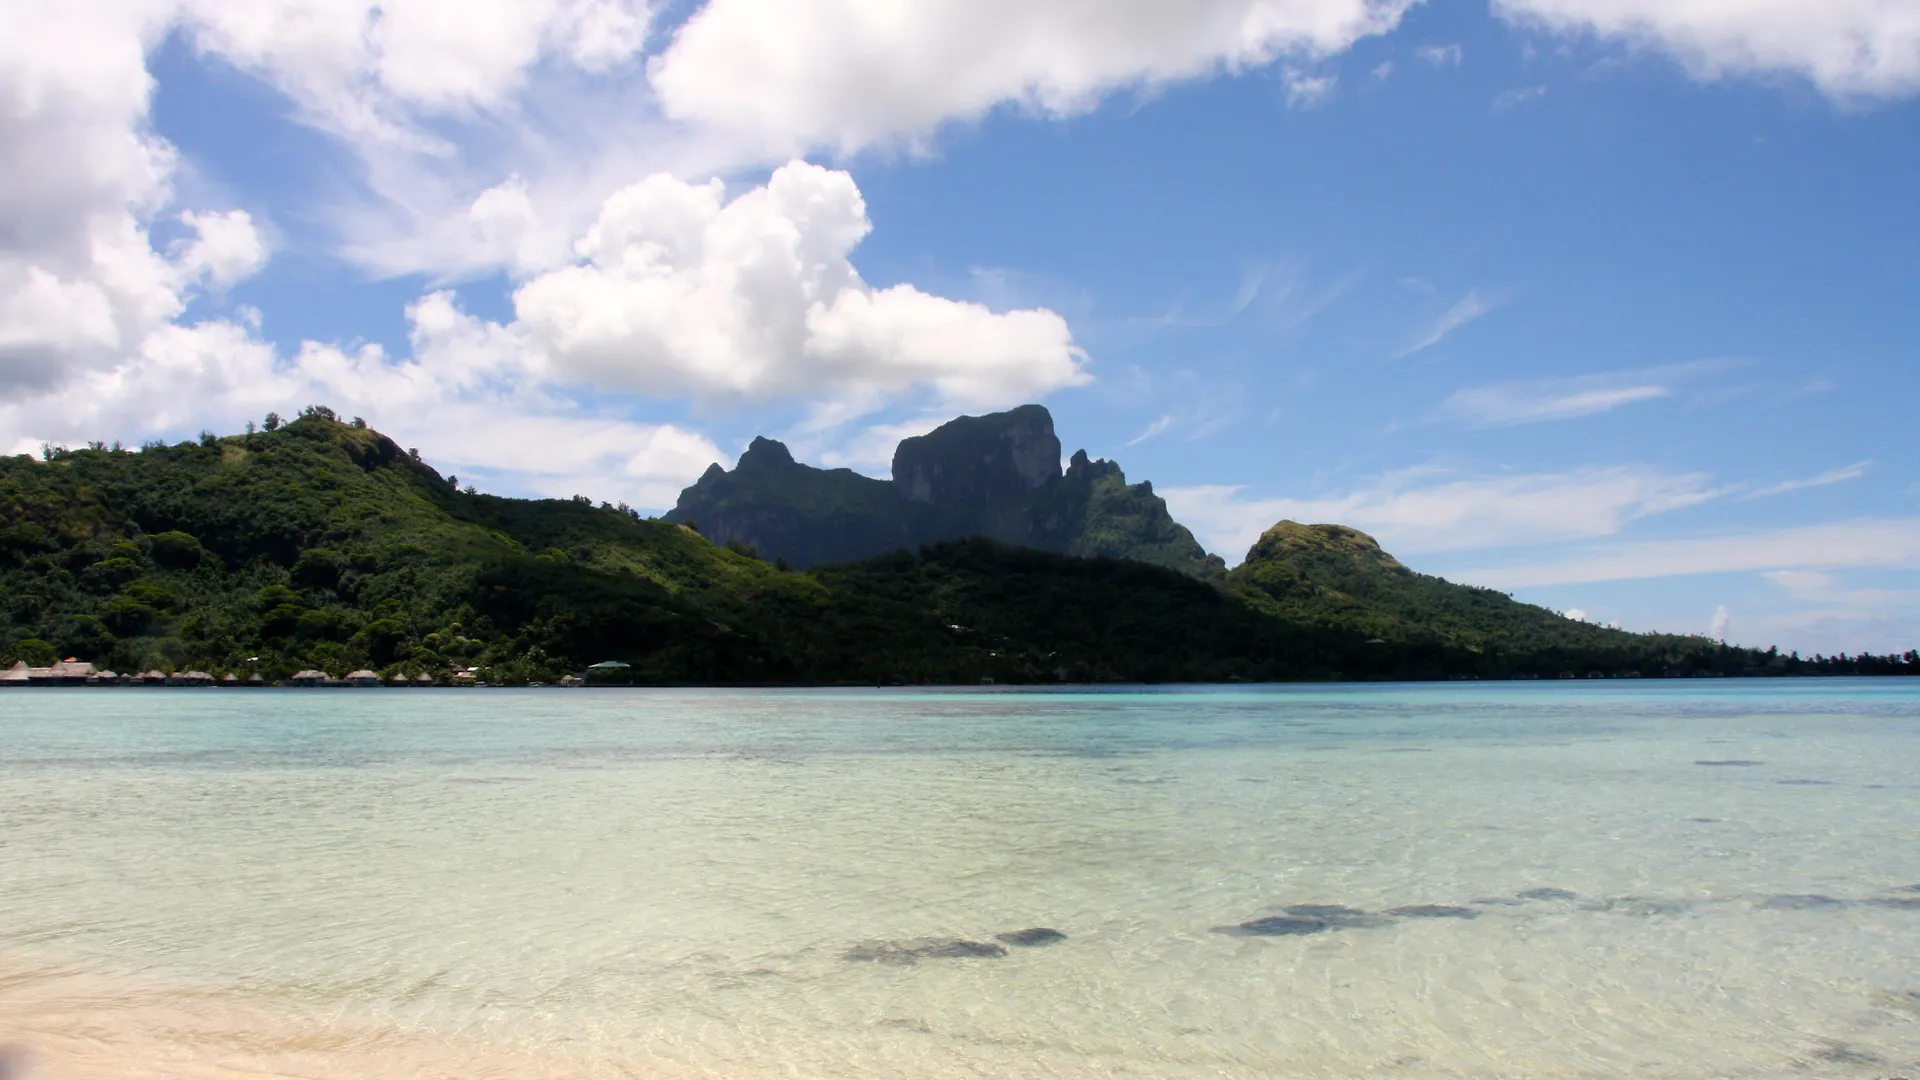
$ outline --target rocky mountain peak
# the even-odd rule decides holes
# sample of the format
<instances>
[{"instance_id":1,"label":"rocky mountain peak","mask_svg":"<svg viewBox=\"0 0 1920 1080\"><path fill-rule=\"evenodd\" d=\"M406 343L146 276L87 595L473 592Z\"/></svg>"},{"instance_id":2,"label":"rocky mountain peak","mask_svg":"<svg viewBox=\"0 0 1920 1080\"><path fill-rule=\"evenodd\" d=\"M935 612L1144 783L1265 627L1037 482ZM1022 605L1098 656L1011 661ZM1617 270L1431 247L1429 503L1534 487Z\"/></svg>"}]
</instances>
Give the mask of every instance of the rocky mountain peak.
<instances>
[{"instance_id":1,"label":"rocky mountain peak","mask_svg":"<svg viewBox=\"0 0 1920 1080\"><path fill-rule=\"evenodd\" d=\"M739 460L737 468L748 469L769 469L795 465L795 460L784 443L761 436L754 439Z\"/></svg>"},{"instance_id":2,"label":"rocky mountain peak","mask_svg":"<svg viewBox=\"0 0 1920 1080\"><path fill-rule=\"evenodd\" d=\"M892 466L893 485L911 502L949 506L973 506L1020 498L1059 477L1061 448L1049 411L1040 405L1026 405L1001 413L959 417L924 435L903 440L896 449Z\"/></svg>"}]
</instances>

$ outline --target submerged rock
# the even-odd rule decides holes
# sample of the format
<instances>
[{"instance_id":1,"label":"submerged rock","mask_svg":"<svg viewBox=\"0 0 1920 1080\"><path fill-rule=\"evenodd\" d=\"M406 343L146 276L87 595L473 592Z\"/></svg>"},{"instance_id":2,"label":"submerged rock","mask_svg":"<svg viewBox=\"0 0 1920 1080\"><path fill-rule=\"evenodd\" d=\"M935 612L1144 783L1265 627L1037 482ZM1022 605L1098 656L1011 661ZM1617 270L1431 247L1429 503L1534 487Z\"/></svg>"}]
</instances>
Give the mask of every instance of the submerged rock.
<instances>
[{"instance_id":1,"label":"submerged rock","mask_svg":"<svg viewBox=\"0 0 1920 1080\"><path fill-rule=\"evenodd\" d=\"M1551 887L1544 887L1524 890L1514 894L1521 900L1574 900L1578 898L1578 894L1570 890Z\"/></svg>"},{"instance_id":2,"label":"submerged rock","mask_svg":"<svg viewBox=\"0 0 1920 1080\"><path fill-rule=\"evenodd\" d=\"M1050 928L1036 927L996 935L997 940L1006 944L1019 947L1038 947L1057 943L1066 940L1067 935L1060 931Z\"/></svg>"},{"instance_id":3,"label":"submerged rock","mask_svg":"<svg viewBox=\"0 0 1920 1080\"><path fill-rule=\"evenodd\" d=\"M1392 921L1386 917L1343 905L1331 904L1302 904L1287 906L1282 909L1287 915L1321 920L1336 928L1371 927L1385 925Z\"/></svg>"},{"instance_id":4,"label":"submerged rock","mask_svg":"<svg viewBox=\"0 0 1920 1080\"><path fill-rule=\"evenodd\" d=\"M1822 1040L1826 1045L1812 1053L1812 1057L1825 1062L1858 1066L1877 1066L1887 1064L1884 1059L1876 1055L1841 1042L1832 1040ZM1898 1080L1898 1078L1887 1078L1887 1080Z\"/></svg>"},{"instance_id":5,"label":"submerged rock","mask_svg":"<svg viewBox=\"0 0 1920 1080\"><path fill-rule=\"evenodd\" d=\"M861 943L849 949L843 956L848 960L909 966L923 959L950 959L995 958L1007 956L1007 949L999 944L954 938L921 938Z\"/></svg>"},{"instance_id":6,"label":"submerged rock","mask_svg":"<svg viewBox=\"0 0 1920 1080\"><path fill-rule=\"evenodd\" d=\"M1753 760L1737 759L1729 759L1725 760L1699 760L1694 763L1700 766L1723 767L1755 767L1763 765L1763 762Z\"/></svg>"},{"instance_id":7,"label":"submerged rock","mask_svg":"<svg viewBox=\"0 0 1920 1080\"><path fill-rule=\"evenodd\" d=\"M1786 779L1775 782L1784 786L1833 786L1835 782L1826 780L1812 779Z\"/></svg>"},{"instance_id":8,"label":"submerged rock","mask_svg":"<svg viewBox=\"0 0 1920 1080\"><path fill-rule=\"evenodd\" d=\"M1473 919L1479 917L1480 912L1470 908L1458 906L1427 904L1418 904L1388 909L1387 914L1409 918L1446 918Z\"/></svg>"},{"instance_id":9,"label":"submerged rock","mask_svg":"<svg viewBox=\"0 0 1920 1080\"><path fill-rule=\"evenodd\" d=\"M1510 897L1484 897L1482 898L1475 898L1469 903L1485 906L1504 906L1511 907L1524 906L1524 901Z\"/></svg>"},{"instance_id":10,"label":"submerged rock","mask_svg":"<svg viewBox=\"0 0 1920 1080\"><path fill-rule=\"evenodd\" d=\"M1920 897L1885 897L1870 899L1864 902L1872 906L1905 910L1920 910Z\"/></svg>"},{"instance_id":11,"label":"submerged rock","mask_svg":"<svg viewBox=\"0 0 1920 1080\"><path fill-rule=\"evenodd\" d=\"M1245 936L1295 936L1319 933L1331 929L1333 924L1319 918L1288 916L1267 916L1246 921L1235 926L1215 928L1214 932Z\"/></svg>"},{"instance_id":12,"label":"submerged rock","mask_svg":"<svg viewBox=\"0 0 1920 1080\"><path fill-rule=\"evenodd\" d=\"M1820 894L1786 894L1770 896L1760 904L1762 908L1776 910L1807 910L1842 907L1849 903L1844 900Z\"/></svg>"}]
</instances>

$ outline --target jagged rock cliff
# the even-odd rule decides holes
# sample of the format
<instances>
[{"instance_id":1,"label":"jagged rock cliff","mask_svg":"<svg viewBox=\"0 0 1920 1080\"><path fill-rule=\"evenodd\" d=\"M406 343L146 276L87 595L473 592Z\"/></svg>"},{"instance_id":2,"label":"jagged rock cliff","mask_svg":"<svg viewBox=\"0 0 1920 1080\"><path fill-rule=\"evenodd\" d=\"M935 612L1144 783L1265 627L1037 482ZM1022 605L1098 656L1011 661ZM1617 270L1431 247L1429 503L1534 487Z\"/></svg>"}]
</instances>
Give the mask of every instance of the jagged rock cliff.
<instances>
[{"instance_id":1,"label":"jagged rock cliff","mask_svg":"<svg viewBox=\"0 0 1920 1080\"><path fill-rule=\"evenodd\" d=\"M668 521L691 524L717 543L739 541L750 545L770 560L781 558L796 566L857 560L884 551L918 547L934 532L924 508L904 506L893 484L843 469L823 470L795 462L784 443L756 437L731 473L715 463L694 485L684 490Z\"/></svg>"},{"instance_id":2,"label":"jagged rock cliff","mask_svg":"<svg viewBox=\"0 0 1920 1080\"><path fill-rule=\"evenodd\" d=\"M1061 446L1049 412L1040 405L1027 405L1002 413L959 418L896 447L891 483L844 470L821 470L795 462L782 443L757 438L731 473L716 465L684 492L668 520L695 524L713 541L748 543L767 559L784 559L796 566L853 560L945 540L981 535L1005 543L1076 555L1128 558L1206 578L1224 571L1224 562L1204 551L1189 531L1175 522L1149 484L1128 485L1118 465L1077 452L1064 474L1060 466Z\"/></svg>"},{"instance_id":3,"label":"jagged rock cliff","mask_svg":"<svg viewBox=\"0 0 1920 1080\"><path fill-rule=\"evenodd\" d=\"M1061 476L1061 448L1049 413L1043 406L1027 405L1001 413L960 417L922 436L911 437L898 444L892 462L893 485L912 502L953 507L989 505L1018 498Z\"/></svg>"}]
</instances>

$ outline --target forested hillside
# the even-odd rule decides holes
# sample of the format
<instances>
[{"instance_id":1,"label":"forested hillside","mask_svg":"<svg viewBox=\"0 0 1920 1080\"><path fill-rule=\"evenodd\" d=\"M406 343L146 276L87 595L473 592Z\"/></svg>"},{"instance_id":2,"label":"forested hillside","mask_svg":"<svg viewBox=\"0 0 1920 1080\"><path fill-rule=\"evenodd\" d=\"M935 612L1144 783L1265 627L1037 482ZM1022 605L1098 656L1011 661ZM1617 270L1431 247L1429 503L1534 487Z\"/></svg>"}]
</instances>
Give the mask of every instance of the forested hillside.
<instances>
[{"instance_id":1,"label":"forested hillside","mask_svg":"<svg viewBox=\"0 0 1920 1080\"><path fill-rule=\"evenodd\" d=\"M294 422L247 434L132 450L98 447L0 459L0 664L73 656L120 670L187 669L281 678L300 668L435 675L474 666L488 682L546 681L608 658L632 664L634 681L715 684L1253 680L1920 671L1920 657L1804 660L1724 646L1702 638L1637 635L1581 624L1493 593L1413 574L1352 529L1283 523L1267 534L1240 569L1207 579L1128 559L1075 557L974 538L801 571L778 568L744 546L716 546L693 528L578 499L531 501L468 493L381 434L314 408Z\"/></svg>"}]
</instances>

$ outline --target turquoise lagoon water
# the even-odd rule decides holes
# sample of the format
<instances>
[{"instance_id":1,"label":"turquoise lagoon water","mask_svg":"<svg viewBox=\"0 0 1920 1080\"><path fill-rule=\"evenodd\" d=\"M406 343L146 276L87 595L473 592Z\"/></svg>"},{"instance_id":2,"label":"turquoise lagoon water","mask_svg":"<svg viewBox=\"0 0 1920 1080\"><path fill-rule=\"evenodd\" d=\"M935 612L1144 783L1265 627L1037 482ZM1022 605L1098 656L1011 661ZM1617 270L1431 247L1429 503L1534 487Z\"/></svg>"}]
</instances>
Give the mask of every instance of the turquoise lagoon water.
<instances>
[{"instance_id":1,"label":"turquoise lagoon water","mask_svg":"<svg viewBox=\"0 0 1920 1080\"><path fill-rule=\"evenodd\" d=\"M0 693L0 1039L40 1077L1879 1077L1920 1069L1920 684L1887 680L1059 692L365 691L26 690ZM1259 921L1311 903L1376 913L1423 904L1461 910L1337 919L1319 933L1257 934L1313 924ZM1066 940L984 956L929 940L979 941L1033 926L1058 929Z\"/></svg>"}]
</instances>

